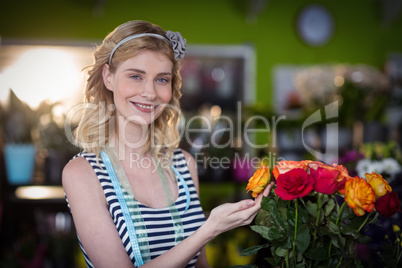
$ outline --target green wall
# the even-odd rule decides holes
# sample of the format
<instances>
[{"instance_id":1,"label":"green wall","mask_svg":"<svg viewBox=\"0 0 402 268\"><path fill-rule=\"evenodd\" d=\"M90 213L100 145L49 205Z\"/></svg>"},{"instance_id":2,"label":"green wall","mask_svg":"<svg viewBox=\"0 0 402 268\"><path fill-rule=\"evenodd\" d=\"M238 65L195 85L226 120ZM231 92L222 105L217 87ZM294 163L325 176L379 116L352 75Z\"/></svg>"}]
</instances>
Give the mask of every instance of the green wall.
<instances>
[{"instance_id":1,"label":"green wall","mask_svg":"<svg viewBox=\"0 0 402 268\"><path fill-rule=\"evenodd\" d=\"M259 15L256 22L246 22L247 0L164 1L126 0L14 0L0 3L0 35L4 39L75 40L73 41L100 40L118 25L128 20L139 19L151 21L173 31L180 31L190 44L234 44L251 43L255 46L257 54L257 100L271 105L272 82L271 73L273 67L278 64L303 64L344 62L345 63L366 63L382 68L389 53L396 52L402 53L402 15L390 25L384 26L381 19L381 0L268 0L266 7ZM298 11L308 3L322 3L332 11L336 25L334 37L327 45L319 48L310 47L301 42L296 33L295 21ZM104 2L100 12L94 14L95 5Z\"/></svg>"}]
</instances>

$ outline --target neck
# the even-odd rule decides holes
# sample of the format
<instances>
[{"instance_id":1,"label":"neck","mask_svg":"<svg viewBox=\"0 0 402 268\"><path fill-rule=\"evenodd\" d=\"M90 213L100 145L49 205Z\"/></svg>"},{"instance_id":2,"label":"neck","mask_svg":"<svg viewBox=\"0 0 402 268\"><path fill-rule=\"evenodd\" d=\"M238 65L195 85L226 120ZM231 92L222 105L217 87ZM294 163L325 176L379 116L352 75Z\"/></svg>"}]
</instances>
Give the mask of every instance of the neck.
<instances>
[{"instance_id":1,"label":"neck","mask_svg":"<svg viewBox=\"0 0 402 268\"><path fill-rule=\"evenodd\" d=\"M114 148L120 160L140 159L146 156L149 156L151 152L148 142L148 126L125 121L123 123L116 119L116 131L111 136L109 140L110 141L109 146Z\"/></svg>"}]
</instances>

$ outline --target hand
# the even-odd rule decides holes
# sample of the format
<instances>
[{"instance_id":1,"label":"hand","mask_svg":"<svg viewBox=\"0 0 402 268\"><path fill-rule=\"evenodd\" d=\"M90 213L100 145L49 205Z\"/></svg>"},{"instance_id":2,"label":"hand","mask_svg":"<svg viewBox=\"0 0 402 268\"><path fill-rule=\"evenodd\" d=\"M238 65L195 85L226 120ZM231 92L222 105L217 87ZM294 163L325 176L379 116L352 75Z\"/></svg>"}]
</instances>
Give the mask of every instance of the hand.
<instances>
[{"instance_id":1,"label":"hand","mask_svg":"<svg viewBox=\"0 0 402 268\"><path fill-rule=\"evenodd\" d=\"M215 237L220 234L229 230L242 226L250 224L254 218L257 214L261 207L262 196L268 196L269 192L272 187L273 183L271 182L265 189L264 191L255 198L255 200L249 199L243 200L236 203L227 203L214 208L211 212L205 225L211 228L211 234Z\"/></svg>"}]
</instances>

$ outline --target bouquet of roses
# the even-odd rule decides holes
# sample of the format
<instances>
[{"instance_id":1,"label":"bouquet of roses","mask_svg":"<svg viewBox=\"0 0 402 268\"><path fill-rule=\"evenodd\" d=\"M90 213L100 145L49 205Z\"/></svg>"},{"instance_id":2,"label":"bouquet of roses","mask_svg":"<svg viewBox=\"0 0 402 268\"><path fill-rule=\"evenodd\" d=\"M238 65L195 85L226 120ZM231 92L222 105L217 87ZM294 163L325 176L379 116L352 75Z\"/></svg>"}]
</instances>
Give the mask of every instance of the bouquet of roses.
<instances>
[{"instance_id":1,"label":"bouquet of roses","mask_svg":"<svg viewBox=\"0 0 402 268\"><path fill-rule=\"evenodd\" d=\"M272 266L289 267L359 267L361 263L356 253L356 244L369 242L370 238L362 234L365 228L376 222L378 216L388 217L400 211L400 202L398 196L381 176L375 173L365 174L365 178L349 176L348 171L345 167L336 164L330 165L315 161L282 161L277 163L272 170L268 167L262 165L249 180L246 190L251 191L254 197L260 193L270 181L274 180L275 184L269 196L263 198L260 211L255 220L255 225L251 226L252 230L260 234L268 243L250 248L244 251L243 255L255 254L260 249L269 247L271 254L266 259Z\"/></svg>"}]
</instances>

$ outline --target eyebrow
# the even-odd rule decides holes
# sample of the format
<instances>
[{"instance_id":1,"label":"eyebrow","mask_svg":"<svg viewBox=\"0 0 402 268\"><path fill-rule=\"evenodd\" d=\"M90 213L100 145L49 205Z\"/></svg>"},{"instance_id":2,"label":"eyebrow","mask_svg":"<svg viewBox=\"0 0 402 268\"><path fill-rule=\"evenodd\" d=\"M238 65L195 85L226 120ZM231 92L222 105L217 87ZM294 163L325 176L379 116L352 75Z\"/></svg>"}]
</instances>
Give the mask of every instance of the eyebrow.
<instances>
[{"instance_id":1,"label":"eyebrow","mask_svg":"<svg viewBox=\"0 0 402 268\"><path fill-rule=\"evenodd\" d=\"M133 68L128 68L130 69L126 69L125 72L128 72L133 71L139 73L146 74L146 72L142 70ZM158 73L158 75L174 75L170 72L161 72L163 73Z\"/></svg>"}]
</instances>

